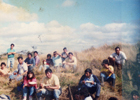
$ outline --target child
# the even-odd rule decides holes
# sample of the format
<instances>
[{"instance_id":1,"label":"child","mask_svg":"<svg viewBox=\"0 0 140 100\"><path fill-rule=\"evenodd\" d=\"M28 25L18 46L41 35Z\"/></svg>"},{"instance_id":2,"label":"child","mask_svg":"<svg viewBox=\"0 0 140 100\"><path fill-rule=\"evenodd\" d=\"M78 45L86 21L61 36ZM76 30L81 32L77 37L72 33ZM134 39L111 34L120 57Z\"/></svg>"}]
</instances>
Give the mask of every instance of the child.
<instances>
[{"instance_id":1,"label":"child","mask_svg":"<svg viewBox=\"0 0 140 100\"><path fill-rule=\"evenodd\" d=\"M35 72L29 71L28 70L27 76L24 77L24 81L23 90L23 100L27 100L27 94L29 90L29 100L33 100L32 96L36 90L37 88L37 84L36 79L34 73Z\"/></svg>"},{"instance_id":2,"label":"child","mask_svg":"<svg viewBox=\"0 0 140 100\"><path fill-rule=\"evenodd\" d=\"M9 75L7 74L10 72L8 68L6 68L6 65L3 61L1 64L0 75L3 76Z\"/></svg>"}]
</instances>

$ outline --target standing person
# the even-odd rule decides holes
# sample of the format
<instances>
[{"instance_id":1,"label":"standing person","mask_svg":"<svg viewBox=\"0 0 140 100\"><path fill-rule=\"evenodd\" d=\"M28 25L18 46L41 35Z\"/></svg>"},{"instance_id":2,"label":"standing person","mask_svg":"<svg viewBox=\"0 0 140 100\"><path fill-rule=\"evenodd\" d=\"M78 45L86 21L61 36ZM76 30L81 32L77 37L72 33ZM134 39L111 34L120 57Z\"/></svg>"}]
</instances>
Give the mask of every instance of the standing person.
<instances>
[{"instance_id":1,"label":"standing person","mask_svg":"<svg viewBox=\"0 0 140 100\"><path fill-rule=\"evenodd\" d=\"M28 71L27 64L23 61L23 57L19 57L17 58L19 63L17 67L18 67L18 71L13 73L13 74L9 76L11 82L12 79L17 79L15 80L19 81L24 78L22 77L26 75Z\"/></svg>"},{"instance_id":2,"label":"standing person","mask_svg":"<svg viewBox=\"0 0 140 100\"><path fill-rule=\"evenodd\" d=\"M58 77L54 74L53 74L51 69L49 68L45 70L46 77L44 77L41 84L40 83L40 87L44 89L42 89L41 90L38 94L37 92L37 97L38 95L39 100L42 100L42 95L46 95L47 96L52 97L56 100L60 99L59 98L59 94L60 95L62 90L61 89ZM46 87L44 88L42 87ZM52 98L50 99L52 100Z\"/></svg>"},{"instance_id":3,"label":"standing person","mask_svg":"<svg viewBox=\"0 0 140 100\"><path fill-rule=\"evenodd\" d=\"M37 83L36 78L34 74L34 72L30 71L28 71L27 76L24 77L23 84L24 82L23 89L23 100L27 100L27 94L29 89L29 100L33 100L33 98L32 97L35 92L37 88Z\"/></svg>"},{"instance_id":4,"label":"standing person","mask_svg":"<svg viewBox=\"0 0 140 100\"><path fill-rule=\"evenodd\" d=\"M6 66L5 62L2 62L1 65L0 74L1 76L5 76L9 74L8 73L11 71L7 68L6 67Z\"/></svg>"},{"instance_id":5,"label":"standing person","mask_svg":"<svg viewBox=\"0 0 140 100\"><path fill-rule=\"evenodd\" d=\"M62 59L62 63L68 56L67 49L65 46L63 49L63 53L61 55Z\"/></svg>"},{"instance_id":6,"label":"standing person","mask_svg":"<svg viewBox=\"0 0 140 100\"><path fill-rule=\"evenodd\" d=\"M28 57L23 61L27 64L28 67L28 71L34 70L33 69L35 66L35 61L33 57L32 59L32 54L30 53L28 53Z\"/></svg>"},{"instance_id":7,"label":"standing person","mask_svg":"<svg viewBox=\"0 0 140 100\"><path fill-rule=\"evenodd\" d=\"M127 58L124 52L120 51L120 48L118 47L115 48L115 53L111 54L108 58L110 62L110 64L114 66L114 62L116 66L117 64L117 67L119 70L122 69L122 65L124 65L126 60L127 60Z\"/></svg>"},{"instance_id":8,"label":"standing person","mask_svg":"<svg viewBox=\"0 0 140 100\"><path fill-rule=\"evenodd\" d=\"M116 77L114 73L114 69L113 66L109 65L109 63L107 59L106 59L104 60L103 60L102 64L103 68L102 68L100 76L101 76L101 85L104 85L104 80L107 81L111 81L112 82L113 90L115 87L115 81Z\"/></svg>"},{"instance_id":9,"label":"standing person","mask_svg":"<svg viewBox=\"0 0 140 100\"><path fill-rule=\"evenodd\" d=\"M90 94L92 94L96 92L95 99L95 100L99 100L98 99L100 95L100 93L101 87L100 82L96 76L92 74L92 70L89 68L88 67L85 71L85 73L81 78L79 82L79 87L86 87L88 90Z\"/></svg>"},{"instance_id":10,"label":"standing person","mask_svg":"<svg viewBox=\"0 0 140 100\"><path fill-rule=\"evenodd\" d=\"M55 68L62 66L62 62L61 55L59 53L58 54L56 50L55 52L54 50L52 59L53 61L54 67L57 67Z\"/></svg>"},{"instance_id":11,"label":"standing person","mask_svg":"<svg viewBox=\"0 0 140 100\"><path fill-rule=\"evenodd\" d=\"M14 65L14 56L16 53L14 48L14 44L13 43L9 46L11 47L7 50L8 58L7 63L7 67L8 69L10 65L10 69L12 69Z\"/></svg>"},{"instance_id":12,"label":"standing person","mask_svg":"<svg viewBox=\"0 0 140 100\"><path fill-rule=\"evenodd\" d=\"M38 52L36 51L34 51L34 55L35 63L36 68L38 66L40 62L40 57L39 59Z\"/></svg>"}]
</instances>

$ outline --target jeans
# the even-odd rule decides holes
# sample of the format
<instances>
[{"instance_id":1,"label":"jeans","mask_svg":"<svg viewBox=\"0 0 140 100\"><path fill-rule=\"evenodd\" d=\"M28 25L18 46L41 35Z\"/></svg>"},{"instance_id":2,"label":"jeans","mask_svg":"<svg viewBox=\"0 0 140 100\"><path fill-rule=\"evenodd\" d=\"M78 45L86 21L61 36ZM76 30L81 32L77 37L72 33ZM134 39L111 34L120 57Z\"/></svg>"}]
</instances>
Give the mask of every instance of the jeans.
<instances>
[{"instance_id":1,"label":"jeans","mask_svg":"<svg viewBox=\"0 0 140 100\"><path fill-rule=\"evenodd\" d=\"M7 63L7 67L8 69L10 65L10 68L13 68L14 64L14 58L8 58Z\"/></svg>"},{"instance_id":2,"label":"jeans","mask_svg":"<svg viewBox=\"0 0 140 100\"><path fill-rule=\"evenodd\" d=\"M45 70L50 67L48 66L50 65L46 65L42 66L42 64L39 68L39 70L40 72L43 67L44 67Z\"/></svg>"},{"instance_id":3,"label":"jeans","mask_svg":"<svg viewBox=\"0 0 140 100\"><path fill-rule=\"evenodd\" d=\"M24 87L23 90L23 97L25 97L26 96L27 98L27 94L29 90L29 96L32 96L35 91L35 87Z\"/></svg>"},{"instance_id":4,"label":"jeans","mask_svg":"<svg viewBox=\"0 0 140 100\"><path fill-rule=\"evenodd\" d=\"M60 89L56 89L52 91L46 90L48 89L43 89L41 92L37 93L38 98L42 97L42 95L51 96L52 96L56 99L58 99L60 94L61 94L61 90Z\"/></svg>"},{"instance_id":5,"label":"jeans","mask_svg":"<svg viewBox=\"0 0 140 100\"><path fill-rule=\"evenodd\" d=\"M35 66L28 66L28 71L32 71Z\"/></svg>"},{"instance_id":6,"label":"jeans","mask_svg":"<svg viewBox=\"0 0 140 100\"><path fill-rule=\"evenodd\" d=\"M64 68L68 69L66 68L71 67L72 67L75 72L77 66L75 65L68 65L64 64L63 67Z\"/></svg>"},{"instance_id":7,"label":"jeans","mask_svg":"<svg viewBox=\"0 0 140 100\"><path fill-rule=\"evenodd\" d=\"M102 78L103 76L105 80L108 80L110 78L115 79L116 78L115 74L113 74L110 76L108 76L103 73L101 73L100 75Z\"/></svg>"},{"instance_id":8,"label":"jeans","mask_svg":"<svg viewBox=\"0 0 140 100\"><path fill-rule=\"evenodd\" d=\"M13 80L14 79L18 81L22 80L23 78L23 76L16 77L18 76L13 74L8 77Z\"/></svg>"}]
</instances>

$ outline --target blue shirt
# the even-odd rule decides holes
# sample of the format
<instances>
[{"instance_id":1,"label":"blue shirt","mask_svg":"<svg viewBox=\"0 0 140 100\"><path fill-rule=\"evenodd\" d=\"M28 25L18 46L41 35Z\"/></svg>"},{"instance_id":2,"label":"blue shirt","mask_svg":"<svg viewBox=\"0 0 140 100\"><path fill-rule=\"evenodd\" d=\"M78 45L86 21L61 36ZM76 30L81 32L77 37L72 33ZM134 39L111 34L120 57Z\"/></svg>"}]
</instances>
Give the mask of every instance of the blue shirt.
<instances>
[{"instance_id":1,"label":"blue shirt","mask_svg":"<svg viewBox=\"0 0 140 100\"><path fill-rule=\"evenodd\" d=\"M12 48L12 51L10 47L8 50L7 48L7 53L14 52L16 51L13 49ZM12 55L8 55L8 58L14 58L14 54L10 54Z\"/></svg>"},{"instance_id":2,"label":"blue shirt","mask_svg":"<svg viewBox=\"0 0 140 100\"><path fill-rule=\"evenodd\" d=\"M52 57L53 62L54 66L58 66L62 65L62 60L60 56L58 54L56 57Z\"/></svg>"},{"instance_id":3,"label":"blue shirt","mask_svg":"<svg viewBox=\"0 0 140 100\"><path fill-rule=\"evenodd\" d=\"M35 59L34 58L28 59L30 58L26 58L24 62L28 64L33 64L34 67L35 65Z\"/></svg>"}]
</instances>

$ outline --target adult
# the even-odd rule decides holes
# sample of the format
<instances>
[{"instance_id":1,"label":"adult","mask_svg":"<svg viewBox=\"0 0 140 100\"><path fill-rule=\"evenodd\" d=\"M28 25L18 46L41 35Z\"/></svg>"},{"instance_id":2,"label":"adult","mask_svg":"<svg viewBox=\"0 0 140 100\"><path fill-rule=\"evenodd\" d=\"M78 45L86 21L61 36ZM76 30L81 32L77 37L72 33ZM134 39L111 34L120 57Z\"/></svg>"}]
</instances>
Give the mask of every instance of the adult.
<instances>
[{"instance_id":1,"label":"adult","mask_svg":"<svg viewBox=\"0 0 140 100\"><path fill-rule=\"evenodd\" d=\"M11 71L7 68L6 67L6 66L5 62L2 62L1 65L0 74L1 76L5 76L9 74L8 73Z\"/></svg>"},{"instance_id":2,"label":"adult","mask_svg":"<svg viewBox=\"0 0 140 100\"><path fill-rule=\"evenodd\" d=\"M69 51L68 56L63 63L64 64L64 68L71 67L73 67L74 71L75 71L77 64L77 60L75 56L74 56L72 52L70 52Z\"/></svg>"},{"instance_id":3,"label":"adult","mask_svg":"<svg viewBox=\"0 0 140 100\"><path fill-rule=\"evenodd\" d=\"M54 74L53 74L51 69L49 68L45 70L46 77L44 77L41 84L40 85L41 89L42 88L40 92L38 93L37 94L37 95L39 99L40 100L41 99L42 100L42 95L45 95L51 97L51 99L54 98L56 100L60 99L59 98L60 93L61 95L61 89L58 77Z\"/></svg>"},{"instance_id":4,"label":"adult","mask_svg":"<svg viewBox=\"0 0 140 100\"><path fill-rule=\"evenodd\" d=\"M40 57L39 59L38 52L36 51L34 51L34 55L35 63L36 68L38 66L40 62Z\"/></svg>"},{"instance_id":5,"label":"adult","mask_svg":"<svg viewBox=\"0 0 140 100\"><path fill-rule=\"evenodd\" d=\"M7 67L8 69L10 65L11 70L13 68L14 64L14 56L16 53L14 47L15 45L13 43L11 44L9 49L7 49L8 58L7 63Z\"/></svg>"},{"instance_id":6,"label":"adult","mask_svg":"<svg viewBox=\"0 0 140 100\"><path fill-rule=\"evenodd\" d=\"M61 53L62 61L62 62L68 57L67 48L65 46L63 49L62 55Z\"/></svg>"},{"instance_id":7,"label":"adult","mask_svg":"<svg viewBox=\"0 0 140 100\"><path fill-rule=\"evenodd\" d=\"M100 76L101 76L101 85L104 85L104 81L111 81L112 82L112 86L115 87L115 82L116 76L115 78L114 70L113 66L109 65L109 63L107 59L103 60L102 64L103 68L102 68Z\"/></svg>"},{"instance_id":8,"label":"adult","mask_svg":"<svg viewBox=\"0 0 140 100\"><path fill-rule=\"evenodd\" d=\"M61 56L56 50L55 52L54 50L52 59L53 61L54 67L57 67L55 68L62 66L62 61Z\"/></svg>"},{"instance_id":9,"label":"adult","mask_svg":"<svg viewBox=\"0 0 140 100\"><path fill-rule=\"evenodd\" d=\"M23 57L19 57L17 58L19 63L17 67L18 71L17 69L17 72L15 72L11 75L9 77L11 82L12 79L17 79L15 80L19 81L24 78L22 77L26 75L28 71L27 64L23 61Z\"/></svg>"},{"instance_id":10,"label":"adult","mask_svg":"<svg viewBox=\"0 0 140 100\"><path fill-rule=\"evenodd\" d=\"M131 94L132 100L139 100L139 95L138 91L134 90L131 92Z\"/></svg>"},{"instance_id":11,"label":"adult","mask_svg":"<svg viewBox=\"0 0 140 100\"><path fill-rule=\"evenodd\" d=\"M111 54L108 58L110 62L110 64L114 66L114 64L117 65L117 68L120 69L122 68L122 65L124 65L126 60L127 60L127 58L125 54L125 53L120 50L120 47L116 47L115 49L115 53Z\"/></svg>"},{"instance_id":12,"label":"adult","mask_svg":"<svg viewBox=\"0 0 140 100\"><path fill-rule=\"evenodd\" d=\"M88 90L90 94L92 94L96 92L95 99L95 100L99 100L98 99L100 95L100 93L101 87L100 82L96 76L92 74L92 70L89 68L88 67L85 71L85 73L81 78L79 82L79 87L86 87Z\"/></svg>"},{"instance_id":13,"label":"adult","mask_svg":"<svg viewBox=\"0 0 140 100\"><path fill-rule=\"evenodd\" d=\"M30 53L28 53L28 57L23 61L27 64L28 67L28 71L34 70L33 69L35 66L35 61L33 57L32 59L32 54Z\"/></svg>"},{"instance_id":14,"label":"adult","mask_svg":"<svg viewBox=\"0 0 140 100\"><path fill-rule=\"evenodd\" d=\"M23 89L23 100L27 100L27 94L29 90L29 100L33 100L33 97L32 97L35 92L37 88L37 82L35 77L34 72L30 71L28 71L27 76L24 77L23 84L24 82Z\"/></svg>"}]
</instances>

